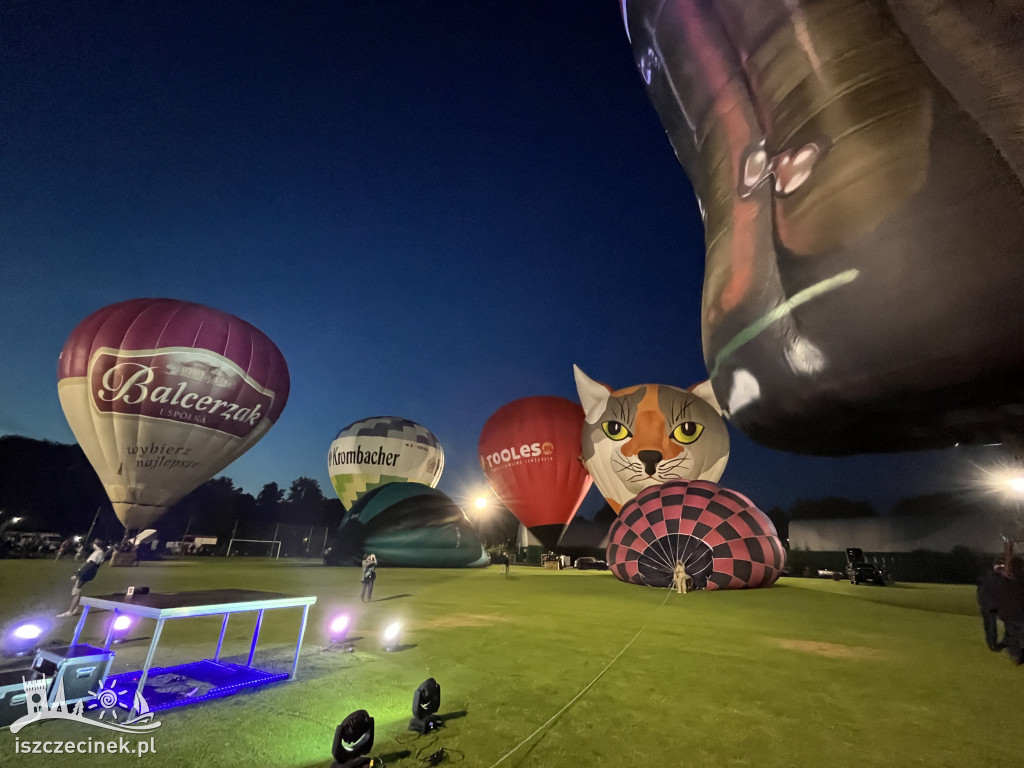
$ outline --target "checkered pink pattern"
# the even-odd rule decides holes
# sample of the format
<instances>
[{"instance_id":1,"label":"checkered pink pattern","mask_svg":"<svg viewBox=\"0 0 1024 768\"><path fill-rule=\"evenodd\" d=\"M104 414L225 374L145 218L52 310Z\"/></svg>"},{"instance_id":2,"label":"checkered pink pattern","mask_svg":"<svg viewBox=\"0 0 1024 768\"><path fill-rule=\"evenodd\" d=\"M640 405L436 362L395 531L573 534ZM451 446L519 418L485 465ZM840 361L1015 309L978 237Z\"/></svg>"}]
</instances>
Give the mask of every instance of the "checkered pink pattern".
<instances>
[{"instance_id":1,"label":"checkered pink pattern","mask_svg":"<svg viewBox=\"0 0 1024 768\"><path fill-rule=\"evenodd\" d=\"M646 489L624 506L611 528L606 555L610 568L620 580L649 586L670 586L676 563L681 561L699 589L735 589L768 586L778 578L785 564L785 550L770 519L743 495L708 481L675 481Z\"/></svg>"}]
</instances>

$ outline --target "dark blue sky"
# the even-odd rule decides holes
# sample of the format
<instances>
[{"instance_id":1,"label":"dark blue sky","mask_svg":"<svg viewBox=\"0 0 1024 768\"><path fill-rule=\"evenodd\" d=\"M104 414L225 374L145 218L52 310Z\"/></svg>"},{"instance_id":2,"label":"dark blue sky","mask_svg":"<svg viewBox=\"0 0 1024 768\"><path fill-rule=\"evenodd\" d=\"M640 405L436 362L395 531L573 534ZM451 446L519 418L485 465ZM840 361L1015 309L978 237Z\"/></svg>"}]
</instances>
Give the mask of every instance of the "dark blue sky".
<instances>
[{"instance_id":1,"label":"dark blue sky","mask_svg":"<svg viewBox=\"0 0 1024 768\"><path fill-rule=\"evenodd\" d=\"M686 386L707 377L700 352L699 306L703 267L703 236L694 196L641 86L615 0L449 0L346 0L342 2L67 3L9 0L0 7L0 321L6 373L0 386L0 432L73 443L56 395L56 366L61 347L76 323L101 306L134 297L163 296L204 303L247 319L278 343L290 366L292 396L277 426L224 473L251 494L272 480L286 487L299 475L315 477L329 494L326 448L342 426L367 415L398 415L424 424L439 437L447 453L440 489L459 499L483 484L475 447L486 417L511 399L543 393L576 399L571 364L616 387L651 381ZM765 509L801 497L844 495L885 505L898 497L968 482L970 469L961 452L827 459L786 455L759 447L733 429L733 456L722 480Z\"/></svg>"}]
</instances>

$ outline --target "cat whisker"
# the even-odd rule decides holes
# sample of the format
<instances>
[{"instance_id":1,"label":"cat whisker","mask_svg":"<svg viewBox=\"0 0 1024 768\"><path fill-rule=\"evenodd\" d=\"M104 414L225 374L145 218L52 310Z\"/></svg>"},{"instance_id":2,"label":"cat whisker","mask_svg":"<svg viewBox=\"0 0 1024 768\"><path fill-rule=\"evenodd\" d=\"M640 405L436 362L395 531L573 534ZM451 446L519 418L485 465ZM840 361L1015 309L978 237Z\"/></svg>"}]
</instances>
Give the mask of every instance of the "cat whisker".
<instances>
[{"instance_id":1,"label":"cat whisker","mask_svg":"<svg viewBox=\"0 0 1024 768\"><path fill-rule=\"evenodd\" d=\"M673 468L681 464L685 466L693 462L693 457L688 453L684 453L674 458L663 461L661 465L667 467Z\"/></svg>"},{"instance_id":2,"label":"cat whisker","mask_svg":"<svg viewBox=\"0 0 1024 768\"><path fill-rule=\"evenodd\" d=\"M621 467L626 468L631 467L635 464L626 457L619 455L612 454L612 461L617 464Z\"/></svg>"}]
</instances>

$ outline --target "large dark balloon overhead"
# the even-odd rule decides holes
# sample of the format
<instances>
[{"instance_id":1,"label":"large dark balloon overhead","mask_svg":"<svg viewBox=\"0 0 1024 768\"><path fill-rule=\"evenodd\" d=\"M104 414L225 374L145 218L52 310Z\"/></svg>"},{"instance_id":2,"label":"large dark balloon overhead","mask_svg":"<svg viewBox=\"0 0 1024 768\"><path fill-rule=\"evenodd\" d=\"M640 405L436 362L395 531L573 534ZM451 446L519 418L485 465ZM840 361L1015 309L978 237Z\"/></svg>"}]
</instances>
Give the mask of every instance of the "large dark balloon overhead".
<instances>
[{"instance_id":1,"label":"large dark balloon overhead","mask_svg":"<svg viewBox=\"0 0 1024 768\"><path fill-rule=\"evenodd\" d=\"M380 566L435 567L469 567L486 565L489 561L471 522L460 507L442 492L417 482L395 482L380 486L364 494L345 515L338 529L334 546L333 559L338 562L358 562L365 553L374 553Z\"/></svg>"},{"instance_id":2,"label":"large dark balloon overhead","mask_svg":"<svg viewBox=\"0 0 1024 768\"><path fill-rule=\"evenodd\" d=\"M741 494L708 481L674 481L644 489L624 507L610 529L606 556L611 570L622 581L654 587L672 587L677 568L683 568L697 589L737 589L769 586L778 578L785 565L785 551L769 518Z\"/></svg>"},{"instance_id":3,"label":"large dark balloon overhead","mask_svg":"<svg viewBox=\"0 0 1024 768\"><path fill-rule=\"evenodd\" d=\"M581 432L585 421L581 405L563 398L551 396L536 396L518 399L499 408L485 423L479 441L479 457L483 471L493 492L523 525L548 549L553 549L593 482L581 460Z\"/></svg>"},{"instance_id":4,"label":"large dark balloon overhead","mask_svg":"<svg viewBox=\"0 0 1024 768\"><path fill-rule=\"evenodd\" d=\"M232 315L198 304L168 299L136 299L104 307L83 320L71 333L61 353L58 368L58 388L61 405L78 442L103 483L118 517L129 531L149 527L171 505L232 462L266 434L280 416L289 396L289 377L285 360L276 345L259 329Z\"/></svg>"},{"instance_id":5,"label":"large dark balloon overhead","mask_svg":"<svg viewBox=\"0 0 1024 768\"><path fill-rule=\"evenodd\" d=\"M705 359L716 395L736 425L765 446L828 455L943 447L959 442L1002 442L1024 433L1024 48L1019 38L1020 0L981 3L863 0L719 0L623 0L623 12L637 67L702 207L707 245L702 328Z\"/></svg>"}]
</instances>

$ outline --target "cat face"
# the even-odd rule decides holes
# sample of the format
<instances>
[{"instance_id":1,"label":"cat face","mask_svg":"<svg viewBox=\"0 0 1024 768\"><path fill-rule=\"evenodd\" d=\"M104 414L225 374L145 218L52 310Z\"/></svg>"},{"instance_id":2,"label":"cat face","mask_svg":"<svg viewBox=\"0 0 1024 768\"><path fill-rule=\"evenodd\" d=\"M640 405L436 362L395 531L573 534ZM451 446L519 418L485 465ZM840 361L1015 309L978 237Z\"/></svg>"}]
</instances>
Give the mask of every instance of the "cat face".
<instances>
[{"instance_id":1,"label":"cat face","mask_svg":"<svg viewBox=\"0 0 1024 768\"><path fill-rule=\"evenodd\" d=\"M652 384L633 386L616 391L588 377L574 365L578 393L585 412L585 421L582 437L582 460L601 492L616 512L645 487L673 480L701 479L716 482L722 475L729 456L729 436L717 402L706 383L687 390L665 385Z\"/></svg>"}]
</instances>

